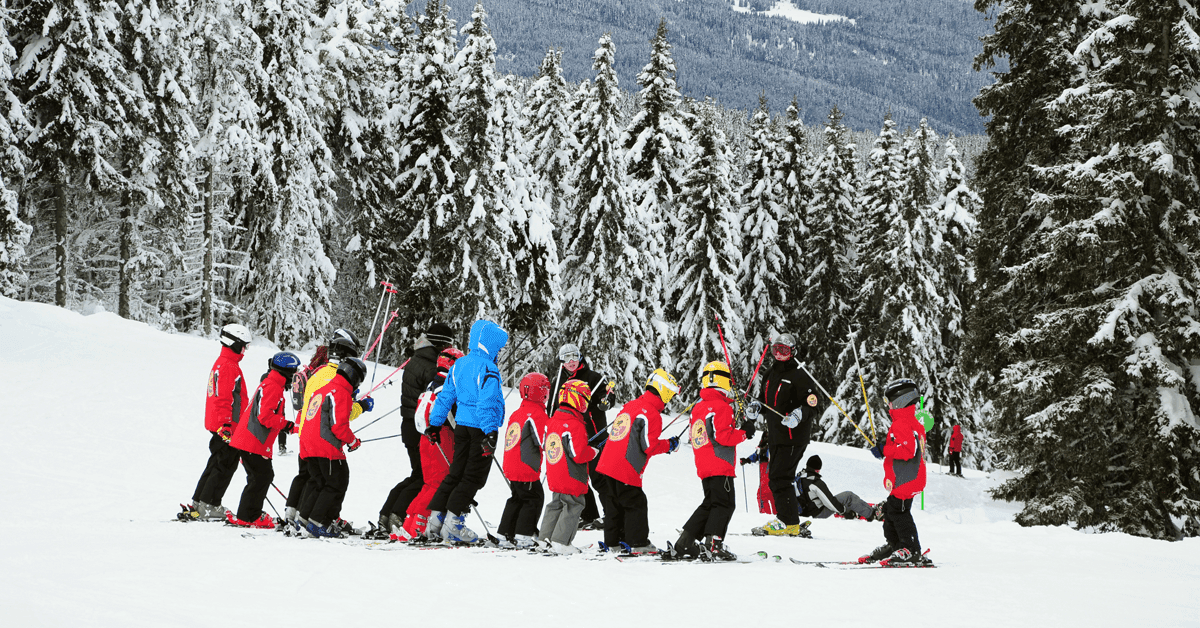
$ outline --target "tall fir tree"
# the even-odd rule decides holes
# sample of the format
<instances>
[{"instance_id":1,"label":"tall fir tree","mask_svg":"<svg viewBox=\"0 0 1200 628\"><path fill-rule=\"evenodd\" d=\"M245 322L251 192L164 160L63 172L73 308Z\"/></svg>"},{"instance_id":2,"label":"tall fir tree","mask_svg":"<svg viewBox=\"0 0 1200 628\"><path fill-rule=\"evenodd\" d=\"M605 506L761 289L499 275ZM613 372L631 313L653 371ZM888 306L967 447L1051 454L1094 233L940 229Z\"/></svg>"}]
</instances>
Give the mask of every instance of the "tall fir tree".
<instances>
[{"instance_id":1,"label":"tall fir tree","mask_svg":"<svg viewBox=\"0 0 1200 628\"><path fill-rule=\"evenodd\" d=\"M262 68L267 79L255 95L261 114L260 126L267 158L253 169L246 217L251 257L251 274L241 289L250 305L249 320L253 328L280 346L301 346L328 333L331 321L331 289L337 273L325 250L321 235L334 213L335 193L331 186L334 176L331 154L324 140L331 103L324 95L329 68L319 64L318 41L309 35L317 31L315 5L298 2L286 4L266 4L259 8L254 28L263 44Z\"/></svg>"},{"instance_id":2,"label":"tall fir tree","mask_svg":"<svg viewBox=\"0 0 1200 628\"><path fill-rule=\"evenodd\" d=\"M779 159L784 150L772 127L765 95L760 95L759 106L751 119L748 135L747 161L743 185L736 195L740 202L743 259L738 274L738 284L743 311L748 353L742 356L743 366L753 367L770 341L787 331L788 287L785 266L802 263L801 259L787 257L781 245L780 226L789 220L783 213L788 190L784 175L793 176L791 154Z\"/></svg>"},{"instance_id":3,"label":"tall fir tree","mask_svg":"<svg viewBox=\"0 0 1200 628\"><path fill-rule=\"evenodd\" d=\"M15 20L6 0L0 2L0 296L17 297L24 291L29 276L24 268L26 255L25 248L29 244L32 227L21 220L16 188L25 175L26 157L21 147L32 129L22 102L13 91L11 66L17 60L17 53L8 36Z\"/></svg>"},{"instance_id":4,"label":"tall fir tree","mask_svg":"<svg viewBox=\"0 0 1200 628\"><path fill-rule=\"evenodd\" d=\"M781 187L779 196L780 216L778 226L777 246L784 263L779 272L783 286L780 301L784 305L784 319L782 333L795 333L800 324L798 314L807 295L805 283L810 265L806 255L806 243L810 233L808 225L809 207L814 196L813 184L815 159L809 147L808 138L800 114L798 101L794 97L787 109L778 133L777 148L778 152L777 169ZM755 347L754 352L762 351Z\"/></svg>"},{"instance_id":5,"label":"tall fir tree","mask_svg":"<svg viewBox=\"0 0 1200 628\"><path fill-rule=\"evenodd\" d=\"M563 208L574 194L572 187L575 177L575 159L581 150L573 130L571 110L572 95L563 77L561 63L562 51L550 48L544 57L538 75L529 88L525 98L526 107L525 114L530 126L527 135L532 145L531 165L545 182L546 198L550 204L556 233L565 234L570 226L565 219L567 215ZM561 236L558 243L565 244Z\"/></svg>"},{"instance_id":6,"label":"tall fir tree","mask_svg":"<svg viewBox=\"0 0 1200 628\"><path fill-rule=\"evenodd\" d=\"M567 233L563 280L565 340L575 342L589 351L592 369L607 373L618 382L621 396L634 395L652 370L657 352L653 337L646 334L644 325L649 316L630 295L634 294L634 282L640 270L640 228L620 147L619 91L614 66L615 48L610 35L604 34L594 55L595 84L588 90L591 96L581 101L575 134L582 148L574 196L566 211L572 218Z\"/></svg>"},{"instance_id":7,"label":"tall fir tree","mask_svg":"<svg viewBox=\"0 0 1200 628\"><path fill-rule=\"evenodd\" d=\"M1186 104L1200 83L1200 51L1194 39L1200 20L1189 3L1116 0L1104 3L1068 3L1086 22L1084 32L1069 32L1078 22L1058 21L1052 40L1077 40L1062 62L1073 70L1048 99L1009 90L1004 108L1025 112L1008 121L1038 120L1066 149L1034 167L1012 162L986 172L984 202L1011 213L1018 208L995 196L1005 181L1022 176L1031 193L1024 208L1029 228L1006 234L985 225L985 235L1000 239L991 246L1014 251L1003 259L992 292L979 302L986 315L1012 321L996 333L998 350L989 365L1001 373L992 395L999 446L1016 475L995 490L996 496L1025 502L1016 520L1025 525L1065 525L1169 539L1200 535L1200 479L1196 474L1200 446L1200 325L1197 321L1200 274L1200 183L1197 176L1197 112ZM984 54L1007 55L1019 77L1026 72L1024 50L989 44ZM1006 146L1022 139L1015 129L990 127ZM1046 8L1018 20L997 25L1005 30L1019 28ZM988 99L988 109L1001 107L997 99Z\"/></svg>"},{"instance_id":8,"label":"tall fir tree","mask_svg":"<svg viewBox=\"0 0 1200 628\"><path fill-rule=\"evenodd\" d=\"M696 151L681 192L678 207L679 228L672 246L673 259L675 306L680 315L678 340L675 353L678 366L677 378L685 391L696 392L701 368L711 360L726 360L715 315L719 315L725 344L734 370L743 365L734 356L741 356L745 331L737 279L742 260L739 212L736 206L731 163L724 133L719 129L713 105L701 107L695 139ZM746 381L736 375L735 381Z\"/></svg>"}]
</instances>

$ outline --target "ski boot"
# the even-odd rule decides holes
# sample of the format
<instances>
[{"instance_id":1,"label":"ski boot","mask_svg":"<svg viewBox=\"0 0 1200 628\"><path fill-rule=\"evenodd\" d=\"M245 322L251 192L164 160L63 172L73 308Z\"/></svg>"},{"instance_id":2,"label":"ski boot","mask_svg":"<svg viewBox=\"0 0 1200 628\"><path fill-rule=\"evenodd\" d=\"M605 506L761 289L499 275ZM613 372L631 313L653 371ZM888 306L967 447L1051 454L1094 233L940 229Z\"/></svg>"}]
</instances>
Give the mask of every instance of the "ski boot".
<instances>
[{"instance_id":1,"label":"ski boot","mask_svg":"<svg viewBox=\"0 0 1200 628\"><path fill-rule=\"evenodd\" d=\"M349 522L341 518L338 518L328 527L345 535L352 536L358 536L362 534L362 530L354 528L351 522Z\"/></svg>"},{"instance_id":2,"label":"ski boot","mask_svg":"<svg viewBox=\"0 0 1200 628\"><path fill-rule=\"evenodd\" d=\"M904 547L898 549L886 558L880 561L881 565L892 567L924 567L932 565L932 562L921 553L919 549L916 552Z\"/></svg>"},{"instance_id":3,"label":"ski boot","mask_svg":"<svg viewBox=\"0 0 1200 628\"><path fill-rule=\"evenodd\" d=\"M532 536L524 535L515 535L513 542L516 549L521 550L533 549L533 548L537 547L537 542Z\"/></svg>"},{"instance_id":4,"label":"ski boot","mask_svg":"<svg viewBox=\"0 0 1200 628\"><path fill-rule=\"evenodd\" d=\"M634 547L622 542L622 546L625 550L625 554L633 556L650 555L656 555L660 553L659 549L648 541L647 544Z\"/></svg>"},{"instance_id":5,"label":"ski boot","mask_svg":"<svg viewBox=\"0 0 1200 628\"><path fill-rule=\"evenodd\" d=\"M562 544L555 542L550 542L551 552L558 555L568 555L581 553L581 550L570 544Z\"/></svg>"},{"instance_id":6,"label":"ski boot","mask_svg":"<svg viewBox=\"0 0 1200 628\"><path fill-rule=\"evenodd\" d=\"M884 508L885 502L881 502L872 505L872 513L868 520L870 522L877 521L881 522L884 521Z\"/></svg>"},{"instance_id":7,"label":"ski boot","mask_svg":"<svg viewBox=\"0 0 1200 628\"><path fill-rule=\"evenodd\" d=\"M195 521L199 519L199 513L195 506L190 504L186 505L180 504L181 508L181 512L177 514L177 519L186 522Z\"/></svg>"},{"instance_id":8,"label":"ski boot","mask_svg":"<svg viewBox=\"0 0 1200 628\"><path fill-rule=\"evenodd\" d=\"M432 511L427 520L424 536L432 543L440 542L443 538L442 529L446 521L446 513L441 511Z\"/></svg>"},{"instance_id":9,"label":"ski boot","mask_svg":"<svg viewBox=\"0 0 1200 628\"><path fill-rule=\"evenodd\" d=\"M459 515L450 514L445 520L442 532L446 540L453 543L468 544L475 544L478 540L478 535L469 528L465 526L465 514Z\"/></svg>"},{"instance_id":10,"label":"ski boot","mask_svg":"<svg viewBox=\"0 0 1200 628\"><path fill-rule=\"evenodd\" d=\"M715 536L710 536L705 538L701 551L701 560L708 562L732 562L737 560L737 556L724 547L721 537Z\"/></svg>"},{"instance_id":11,"label":"ski boot","mask_svg":"<svg viewBox=\"0 0 1200 628\"><path fill-rule=\"evenodd\" d=\"M369 529L363 533L363 538L367 540L387 540L390 532L390 523L388 517L381 515L377 524L368 521Z\"/></svg>"},{"instance_id":12,"label":"ski boot","mask_svg":"<svg viewBox=\"0 0 1200 628\"><path fill-rule=\"evenodd\" d=\"M689 561L700 557L701 553L695 538L685 530L681 532L680 536L674 544L668 543L667 550L662 553L662 560L667 561Z\"/></svg>"},{"instance_id":13,"label":"ski boot","mask_svg":"<svg viewBox=\"0 0 1200 628\"><path fill-rule=\"evenodd\" d=\"M874 563L890 556L899 549L889 543L885 543L875 549L867 555L861 556L858 560L859 564Z\"/></svg>"},{"instance_id":14,"label":"ski boot","mask_svg":"<svg viewBox=\"0 0 1200 628\"><path fill-rule=\"evenodd\" d=\"M226 516L228 511L223 507L218 505L210 505L203 502L197 501L195 507L199 514L198 521L226 521Z\"/></svg>"},{"instance_id":15,"label":"ski boot","mask_svg":"<svg viewBox=\"0 0 1200 628\"><path fill-rule=\"evenodd\" d=\"M345 538L344 534L331 526L322 525L314 521L310 521L306 528L309 534L318 538Z\"/></svg>"}]
</instances>

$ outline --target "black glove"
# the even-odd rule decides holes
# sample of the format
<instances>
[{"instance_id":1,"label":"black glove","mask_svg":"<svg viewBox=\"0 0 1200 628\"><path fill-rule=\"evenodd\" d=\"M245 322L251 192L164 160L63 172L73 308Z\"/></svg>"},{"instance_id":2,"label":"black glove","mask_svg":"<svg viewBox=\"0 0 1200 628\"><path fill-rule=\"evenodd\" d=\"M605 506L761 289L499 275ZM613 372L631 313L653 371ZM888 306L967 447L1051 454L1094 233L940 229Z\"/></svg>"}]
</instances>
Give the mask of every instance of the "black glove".
<instances>
[{"instance_id":1,"label":"black glove","mask_svg":"<svg viewBox=\"0 0 1200 628\"><path fill-rule=\"evenodd\" d=\"M746 420L742 425L742 429L745 435L746 440L749 440L753 438L756 432L755 422L750 420Z\"/></svg>"},{"instance_id":2,"label":"black glove","mask_svg":"<svg viewBox=\"0 0 1200 628\"><path fill-rule=\"evenodd\" d=\"M293 421L287 421L284 426L281 430L281 433L289 434L293 432L295 425Z\"/></svg>"},{"instance_id":3,"label":"black glove","mask_svg":"<svg viewBox=\"0 0 1200 628\"><path fill-rule=\"evenodd\" d=\"M482 444L483 456L491 456L496 449L498 437L498 431L496 431L485 435Z\"/></svg>"},{"instance_id":4,"label":"black glove","mask_svg":"<svg viewBox=\"0 0 1200 628\"><path fill-rule=\"evenodd\" d=\"M749 458L745 457L739 459L740 465L745 465L750 463L750 462Z\"/></svg>"},{"instance_id":5,"label":"black glove","mask_svg":"<svg viewBox=\"0 0 1200 628\"><path fill-rule=\"evenodd\" d=\"M424 432L426 436L434 444L440 443L440 433L441 429L440 426L435 426L429 425Z\"/></svg>"},{"instance_id":6,"label":"black glove","mask_svg":"<svg viewBox=\"0 0 1200 628\"><path fill-rule=\"evenodd\" d=\"M884 459L883 448L883 442L879 442L869 450L878 459Z\"/></svg>"}]
</instances>

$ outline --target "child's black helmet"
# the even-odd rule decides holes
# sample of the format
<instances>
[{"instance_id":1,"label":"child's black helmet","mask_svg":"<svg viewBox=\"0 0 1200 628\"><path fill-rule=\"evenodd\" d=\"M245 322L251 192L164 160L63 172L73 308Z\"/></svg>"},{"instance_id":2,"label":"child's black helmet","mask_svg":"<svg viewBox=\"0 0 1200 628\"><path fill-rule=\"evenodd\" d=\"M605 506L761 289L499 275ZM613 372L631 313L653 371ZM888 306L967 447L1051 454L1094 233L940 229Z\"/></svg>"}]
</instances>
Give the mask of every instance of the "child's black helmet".
<instances>
[{"instance_id":1,"label":"child's black helmet","mask_svg":"<svg viewBox=\"0 0 1200 628\"><path fill-rule=\"evenodd\" d=\"M358 357L362 350L362 346L357 337L347 329L339 328L332 333L330 338L327 343L328 351L330 356L338 359L350 357Z\"/></svg>"},{"instance_id":2,"label":"child's black helmet","mask_svg":"<svg viewBox=\"0 0 1200 628\"><path fill-rule=\"evenodd\" d=\"M345 378L350 383L351 387L356 389L361 385L365 378L367 372L367 368L364 362L356 357L351 357L343 360L338 366L337 373Z\"/></svg>"},{"instance_id":3,"label":"child's black helmet","mask_svg":"<svg viewBox=\"0 0 1200 628\"><path fill-rule=\"evenodd\" d=\"M885 389L885 396L889 402L892 408L904 408L913 405L920 397L920 392L915 382L909 379L898 379L889 383Z\"/></svg>"}]
</instances>

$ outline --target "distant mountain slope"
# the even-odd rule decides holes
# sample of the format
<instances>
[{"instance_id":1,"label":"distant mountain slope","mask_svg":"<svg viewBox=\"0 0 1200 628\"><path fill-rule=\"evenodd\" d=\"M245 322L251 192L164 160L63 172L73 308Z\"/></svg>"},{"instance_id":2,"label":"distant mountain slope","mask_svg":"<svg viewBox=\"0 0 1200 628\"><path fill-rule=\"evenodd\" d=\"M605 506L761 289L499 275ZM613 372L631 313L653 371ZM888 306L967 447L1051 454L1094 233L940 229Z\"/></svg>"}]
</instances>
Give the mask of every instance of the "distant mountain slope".
<instances>
[{"instance_id":1,"label":"distant mountain slope","mask_svg":"<svg viewBox=\"0 0 1200 628\"><path fill-rule=\"evenodd\" d=\"M617 45L617 67L623 89L637 90L635 75L647 61L650 41L660 17L667 18L679 70L678 83L685 94L699 99L710 95L728 107L754 108L761 90L765 90L773 110L781 111L796 94L808 123L819 123L833 104L845 111L845 123L856 129L877 129L889 107L902 127L927 116L938 132L982 133L983 121L969 101L990 78L971 69L972 59L980 48L978 40L991 26L966 0L792 0L786 3L775 0L485 0L503 71L526 76L534 74L548 46L562 46L566 76L573 81L592 77L591 60L599 35L610 30ZM451 0L452 15L463 25L468 18L475 0ZM808 24L795 20L802 12L849 18ZM413 11L423 9L423 0L414 0Z\"/></svg>"}]
</instances>

